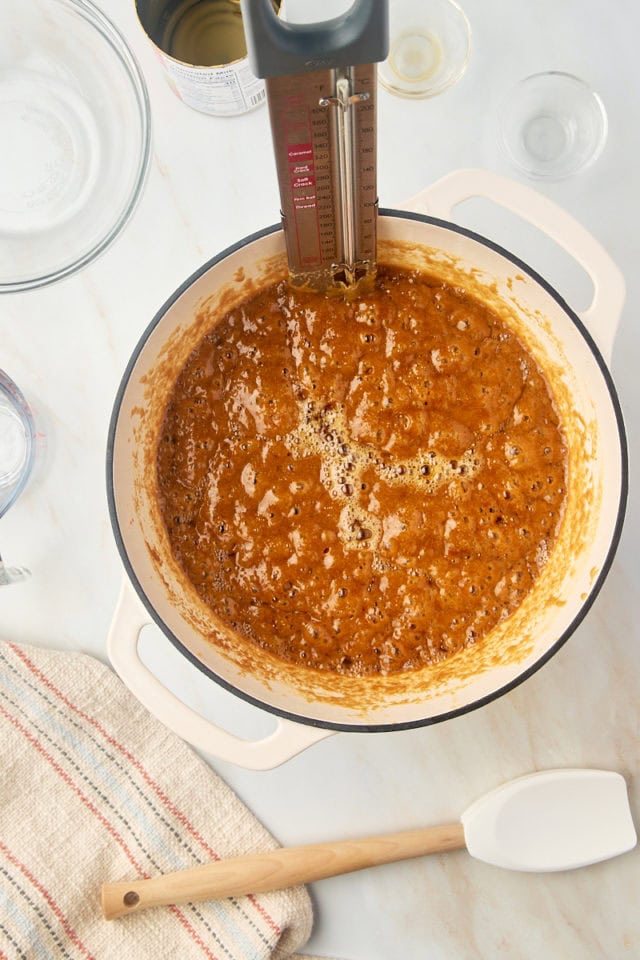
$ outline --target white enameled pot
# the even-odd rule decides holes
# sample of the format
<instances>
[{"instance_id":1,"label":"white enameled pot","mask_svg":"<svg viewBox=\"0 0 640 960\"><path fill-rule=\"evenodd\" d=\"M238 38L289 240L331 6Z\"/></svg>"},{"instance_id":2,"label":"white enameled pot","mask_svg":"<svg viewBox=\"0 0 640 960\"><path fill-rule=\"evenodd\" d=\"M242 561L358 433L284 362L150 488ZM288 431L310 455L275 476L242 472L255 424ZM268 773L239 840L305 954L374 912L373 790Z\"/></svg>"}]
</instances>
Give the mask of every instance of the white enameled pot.
<instances>
[{"instance_id":1,"label":"white enameled pot","mask_svg":"<svg viewBox=\"0 0 640 960\"><path fill-rule=\"evenodd\" d=\"M116 398L108 443L107 483L113 529L127 575L109 636L109 654L114 668L140 701L167 726L202 750L239 765L257 769L271 769L332 732L398 730L438 722L483 705L527 678L559 649L587 613L606 576L620 536L627 493L627 454L623 420L607 363L625 297L621 273L595 239L555 204L527 187L481 170L464 170L448 175L409 203L407 211L382 211L378 222L381 260L419 266L466 286L508 318L546 373L567 435L569 454L568 504L557 543L534 588L517 611L501 623L478 645L435 667L398 676L369 679L327 676L303 667L286 667L259 651L248 650L215 619L183 577L172 555L158 509L155 473L155 449L166 403L175 375L208 327L249 293L285 271L283 234L276 226L241 241L206 264L177 290L153 319L132 355ZM472 196L487 197L523 216L559 243L589 274L595 290L590 308L578 316L535 271L497 245L449 222L454 205ZM137 651L140 630L153 619L178 649L211 679L279 717L275 732L265 739L247 742L221 729L178 700L143 664Z\"/></svg>"}]
</instances>

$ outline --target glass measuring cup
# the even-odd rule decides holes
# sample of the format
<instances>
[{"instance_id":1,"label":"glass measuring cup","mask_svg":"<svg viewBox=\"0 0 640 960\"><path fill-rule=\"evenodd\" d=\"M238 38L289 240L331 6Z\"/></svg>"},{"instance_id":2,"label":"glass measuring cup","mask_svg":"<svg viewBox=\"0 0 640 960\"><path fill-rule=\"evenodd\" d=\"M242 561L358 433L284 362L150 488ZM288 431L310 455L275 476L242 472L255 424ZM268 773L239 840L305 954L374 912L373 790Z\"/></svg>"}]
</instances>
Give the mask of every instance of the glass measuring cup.
<instances>
[{"instance_id":1,"label":"glass measuring cup","mask_svg":"<svg viewBox=\"0 0 640 960\"><path fill-rule=\"evenodd\" d=\"M0 370L0 518L4 515L21 493L26 484L34 463L36 439L35 425L32 413L21 391L6 373ZM30 574L25 568L6 566L0 557L0 586L25 579Z\"/></svg>"}]
</instances>

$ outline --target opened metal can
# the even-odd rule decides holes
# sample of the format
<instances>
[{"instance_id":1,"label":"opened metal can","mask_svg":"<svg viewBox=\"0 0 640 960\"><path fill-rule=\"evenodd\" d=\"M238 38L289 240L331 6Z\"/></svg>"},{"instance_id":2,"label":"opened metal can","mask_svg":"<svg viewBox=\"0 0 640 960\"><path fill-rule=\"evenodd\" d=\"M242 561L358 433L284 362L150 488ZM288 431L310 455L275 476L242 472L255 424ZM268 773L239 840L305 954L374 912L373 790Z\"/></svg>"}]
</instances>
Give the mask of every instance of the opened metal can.
<instances>
[{"instance_id":1,"label":"opened metal can","mask_svg":"<svg viewBox=\"0 0 640 960\"><path fill-rule=\"evenodd\" d=\"M218 116L231 116L248 112L265 101L265 84L252 73L249 63L239 0L136 0L136 9L141 26L153 44L171 87L179 98L190 107L206 114Z\"/></svg>"}]
</instances>

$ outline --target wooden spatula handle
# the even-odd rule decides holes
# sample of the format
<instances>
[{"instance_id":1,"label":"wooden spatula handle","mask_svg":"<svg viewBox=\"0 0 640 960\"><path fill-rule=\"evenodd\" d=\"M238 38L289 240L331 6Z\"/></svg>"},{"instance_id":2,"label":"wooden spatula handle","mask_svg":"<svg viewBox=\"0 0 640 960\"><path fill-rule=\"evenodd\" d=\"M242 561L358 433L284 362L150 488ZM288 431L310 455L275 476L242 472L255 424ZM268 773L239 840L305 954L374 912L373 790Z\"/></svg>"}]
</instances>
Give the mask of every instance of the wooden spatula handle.
<instances>
[{"instance_id":1,"label":"wooden spatula handle","mask_svg":"<svg viewBox=\"0 0 640 960\"><path fill-rule=\"evenodd\" d=\"M356 840L333 842L278 849L270 852L214 862L154 878L120 883L105 883L102 888L102 908L105 919L112 919L150 907L222 898L264 892L322 879L381 864L465 847L463 824L457 823Z\"/></svg>"}]
</instances>

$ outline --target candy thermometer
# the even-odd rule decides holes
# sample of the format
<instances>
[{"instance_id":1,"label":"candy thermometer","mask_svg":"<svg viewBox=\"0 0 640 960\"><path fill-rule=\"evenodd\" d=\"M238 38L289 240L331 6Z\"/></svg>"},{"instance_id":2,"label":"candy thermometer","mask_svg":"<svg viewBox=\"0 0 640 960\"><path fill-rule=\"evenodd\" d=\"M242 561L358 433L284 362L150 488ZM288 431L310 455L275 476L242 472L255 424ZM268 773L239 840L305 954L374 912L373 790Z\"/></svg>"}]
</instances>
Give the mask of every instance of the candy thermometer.
<instances>
[{"instance_id":1,"label":"candy thermometer","mask_svg":"<svg viewBox=\"0 0 640 960\"><path fill-rule=\"evenodd\" d=\"M348 12L321 23L290 23L277 16L270 0L241 0L250 62L255 75L265 79L291 283L320 291L357 289L376 274L377 173L376 156L376 62L384 60L388 50L388 0L356 0Z\"/></svg>"}]
</instances>

